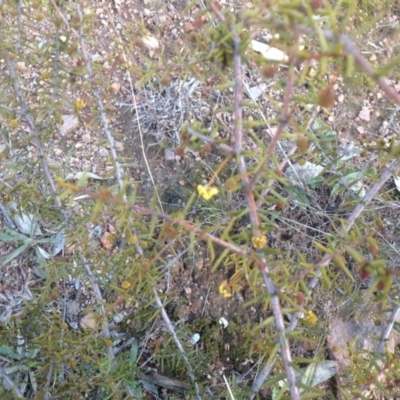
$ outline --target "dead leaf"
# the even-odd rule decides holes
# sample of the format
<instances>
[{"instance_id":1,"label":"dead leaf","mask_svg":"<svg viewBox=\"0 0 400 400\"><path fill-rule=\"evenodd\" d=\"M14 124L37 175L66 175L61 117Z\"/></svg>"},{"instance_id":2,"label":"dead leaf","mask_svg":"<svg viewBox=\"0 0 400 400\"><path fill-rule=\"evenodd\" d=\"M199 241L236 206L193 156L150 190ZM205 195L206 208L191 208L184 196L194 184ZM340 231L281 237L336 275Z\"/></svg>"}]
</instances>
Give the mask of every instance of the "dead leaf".
<instances>
[{"instance_id":1,"label":"dead leaf","mask_svg":"<svg viewBox=\"0 0 400 400\"><path fill-rule=\"evenodd\" d=\"M329 86L320 91L320 92L318 96L317 104L323 107L328 108L334 105L335 101L334 93L333 92L330 86Z\"/></svg>"},{"instance_id":2,"label":"dead leaf","mask_svg":"<svg viewBox=\"0 0 400 400\"><path fill-rule=\"evenodd\" d=\"M114 237L111 233L107 232L103 234L103 235L100 239L100 241L105 249L109 250L113 248L114 244Z\"/></svg>"},{"instance_id":3,"label":"dead leaf","mask_svg":"<svg viewBox=\"0 0 400 400\"><path fill-rule=\"evenodd\" d=\"M97 325L97 320L96 322L95 314L92 312L90 312L84 316L80 321L80 325L82 329L89 329L93 330L96 329Z\"/></svg>"},{"instance_id":4,"label":"dead leaf","mask_svg":"<svg viewBox=\"0 0 400 400\"><path fill-rule=\"evenodd\" d=\"M288 59L288 57L284 52L279 49L270 46L265 43L256 40L252 40L249 47L253 50L257 52L262 54L266 60L270 61L281 62L286 62Z\"/></svg>"}]
</instances>

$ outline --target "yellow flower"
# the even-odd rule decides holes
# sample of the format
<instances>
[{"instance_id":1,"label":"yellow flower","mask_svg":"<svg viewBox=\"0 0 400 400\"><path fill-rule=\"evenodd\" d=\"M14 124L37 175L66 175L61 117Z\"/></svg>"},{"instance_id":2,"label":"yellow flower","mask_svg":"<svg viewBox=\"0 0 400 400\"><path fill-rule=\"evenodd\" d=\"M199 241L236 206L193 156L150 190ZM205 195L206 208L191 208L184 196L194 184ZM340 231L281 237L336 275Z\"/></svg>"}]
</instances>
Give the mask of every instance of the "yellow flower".
<instances>
[{"instance_id":1,"label":"yellow flower","mask_svg":"<svg viewBox=\"0 0 400 400\"><path fill-rule=\"evenodd\" d=\"M125 290L130 288L131 287L131 283L129 281L125 280L121 283L121 288Z\"/></svg>"},{"instance_id":2,"label":"yellow flower","mask_svg":"<svg viewBox=\"0 0 400 400\"><path fill-rule=\"evenodd\" d=\"M83 100L79 98L77 98L75 102L75 107L78 111L85 107L85 104Z\"/></svg>"},{"instance_id":3,"label":"yellow flower","mask_svg":"<svg viewBox=\"0 0 400 400\"><path fill-rule=\"evenodd\" d=\"M208 200L212 198L213 196L217 195L219 191L218 190L216 187L210 187L202 185L198 185L197 188L197 189L199 196L206 200Z\"/></svg>"},{"instance_id":4,"label":"yellow flower","mask_svg":"<svg viewBox=\"0 0 400 400\"><path fill-rule=\"evenodd\" d=\"M132 244L136 244L137 242L137 236L133 234L134 235L130 235L128 241L129 239L129 243Z\"/></svg>"},{"instance_id":5,"label":"yellow flower","mask_svg":"<svg viewBox=\"0 0 400 400\"><path fill-rule=\"evenodd\" d=\"M310 310L310 311L307 312L304 318L304 322L306 325L311 326L315 325L318 320L318 318L314 312Z\"/></svg>"},{"instance_id":6,"label":"yellow flower","mask_svg":"<svg viewBox=\"0 0 400 400\"><path fill-rule=\"evenodd\" d=\"M260 236L256 236L252 237L252 241L253 247L257 250L259 250L263 248L267 245L267 239L265 235L258 235Z\"/></svg>"},{"instance_id":7,"label":"yellow flower","mask_svg":"<svg viewBox=\"0 0 400 400\"><path fill-rule=\"evenodd\" d=\"M220 284L219 288L219 292L222 296L226 298L231 297L232 297L232 292L231 287L228 282L229 281L225 280Z\"/></svg>"},{"instance_id":8,"label":"yellow flower","mask_svg":"<svg viewBox=\"0 0 400 400\"><path fill-rule=\"evenodd\" d=\"M18 125L18 121L15 119L13 119L9 121L9 126L12 128L16 128Z\"/></svg>"}]
</instances>

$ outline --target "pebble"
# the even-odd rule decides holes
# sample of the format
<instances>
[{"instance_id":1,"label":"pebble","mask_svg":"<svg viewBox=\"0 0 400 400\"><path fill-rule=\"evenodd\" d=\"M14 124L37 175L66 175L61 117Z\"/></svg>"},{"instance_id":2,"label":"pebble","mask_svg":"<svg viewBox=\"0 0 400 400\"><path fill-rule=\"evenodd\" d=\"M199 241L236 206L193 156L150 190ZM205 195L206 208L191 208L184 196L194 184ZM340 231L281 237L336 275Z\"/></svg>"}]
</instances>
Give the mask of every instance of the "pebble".
<instances>
[{"instance_id":1,"label":"pebble","mask_svg":"<svg viewBox=\"0 0 400 400\"><path fill-rule=\"evenodd\" d=\"M86 143L90 143L92 139L90 134L88 133L83 135L82 136L82 142L88 144Z\"/></svg>"},{"instance_id":2,"label":"pebble","mask_svg":"<svg viewBox=\"0 0 400 400\"><path fill-rule=\"evenodd\" d=\"M107 157L108 157L108 150L106 148L102 147L99 150L99 155L104 158Z\"/></svg>"}]
</instances>

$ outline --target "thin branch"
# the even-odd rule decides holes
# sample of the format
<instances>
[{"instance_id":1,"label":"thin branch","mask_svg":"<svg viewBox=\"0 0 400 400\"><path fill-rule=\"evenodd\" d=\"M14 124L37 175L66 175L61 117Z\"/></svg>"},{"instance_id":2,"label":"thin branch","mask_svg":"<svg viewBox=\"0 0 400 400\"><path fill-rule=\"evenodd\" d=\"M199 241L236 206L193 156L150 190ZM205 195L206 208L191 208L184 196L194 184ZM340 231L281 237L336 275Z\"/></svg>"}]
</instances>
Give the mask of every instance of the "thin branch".
<instances>
[{"instance_id":1,"label":"thin branch","mask_svg":"<svg viewBox=\"0 0 400 400\"><path fill-rule=\"evenodd\" d=\"M0 365L0 376L3 380L4 387L8 390L12 390L11 391L15 397L20 398L24 398L24 396L18 387L5 371Z\"/></svg>"},{"instance_id":2,"label":"thin branch","mask_svg":"<svg viewBox=\"0 0 400 400\"><path fill-rule=\"evenodd\" d=\"M100 308L101 315L103 316L102 327L102 333L105 338L110 339L111 335L107 319L107 313L104 305L105 303L99 286L96 278L92 271L92 270L88 262L82 254L79 255L83 267L90 282L92 286L94 293L95 297ZM107 348L107 353L110 360L114 360L115 355L111 344Z\"/></svg>"},{"instance_id":3,"label":"thin branch","mask_svg":"<svg viewBox=\"0 0 400 400\"><path fill-rule=\"evenodd\" d=\"M392 331L395 322L396 322L398 315L400 311L400 306L396 305L393 309L391 315L389 319L389 321L383 334L377 351L380 353L384 352L385 345Z\"/></svg>"},{"instance_id":4,"label":"thin branch","mask_svg":"<svg viewBox=\"0 0 400 400\"><path fill-rule=\"evenodd\" d=\"M51 174L48 163L45 156L39 133L36 128L33 117L29 112L27 104L20 87L15 66L7 53L3 50L3 55L7 65L12 82L15 95L21 110L23 117L27 123L30 130L34 138L35 147L39 158L41 162L42 169L57 207L63 216L66 223L70 225L70 223L67 213L63 208L62 203L58 195L55 183ZM104 301L91 269L84 257L80 254L82 263L91 283L92 283L95 295L101 309L104 317L106 316L104 306ZM106 318L104 318L103 325L103 329L104 335L108 338L110 338L110 334ZM114 358L112 348L110 345L107 349L110 359Z\"/></svg>"},{"instance_id":5,"label":"thin branch","mask_svg":"<svg viewBox=\"0 0 400 400\"><path fill-rule=\"evenodd\" d=\"M385 78L376 78L374 69L357 48L355 44L345 35L336 35L330 30L323 30L324 37L331 41L342 43L345 53L352 55L357 63L371 78L375 80L388 97L394 101L398 105L400 105L400 96L388 84ZM384 184L391 176L398 164L395 159L384 172L378 182L375 183L361 201L354 209L348 218L342 232L344 234L349 231L368 203L373 199ZM274 365L274 361L264 367L258 375L253 383L252 390L252 398L253 398L267 378ZM318 269L317 276L313 277L307 286L309 290L313 289L319 281L320 269L328 265L336 255L336 253L331 255L327 254L316 265ZM285 332L289 332L294 330L302 313L296 313L292 318L291 322ZM314 35L316 30L296 24L296 31ZM288 157L283 161L279 167L283 169L284 165L289 161ZM272 182L270 181L267 188L262 194L266 195ZM292 154L296 151L297 147L295 146L288 152ZM392 316L399 311L395 307L392 313ZM389 323L387 331L391 329Z\"/></svg>"},{"instance_id":6,"label":"thin branch","mask_svg":"<svg viewBox=\"0 0 400 400\"><path fill-rule=\"evenodd\" d=\"M234 96L234 140L235 138L234 148L237 159L237 167L242 180L243 188L247 205L249 209L249 214L254 236L260 235L259 223L260 223L255 200L252 188L252 184L249 180L246 169L246 165L244 157L242 153L243 139L243 106L242 108L243 95L242 70L240 48L241 40L234 27L231 28L234 40L234 81L235 85ZM267 291L271 297L270 302L271 308L274 318L274 323L278 334L278 338L286 377L288 381L291 399L295 400L300 399L300 394L296 384L295 372L291 364L292 360L289 346L285 331L282 311L277 291L272 280L269 275L270 270L266 259L260 258L257 262L266 287ZM291 90L288 90L286 107L284 110L284 119L289 113L289 107L291 96ZM275 139L277 140L270 145L270 149L275 148L278 138Z\"/></svg>"},{"instance_id":7,"label":"thin branch","mask_svg":"<svg viewBox=\"0 0 400 400\"><path fill-rule=\"evenodd\" d=\"M44 400L51 400L52 396L51 395L50 389L51 383L53 376L53 361L51 361L50 364L48 372L46 377L46 381L44 389Z\"/></svg>"},{"instance_id":8,"label":"thin branch","mask_svg":"<svg viewBox=\"0 0 400 400\"><path fill-rule=\"evenodd\" d=\"M347 36L343 34L335 34L332 30L326 29L321 30L321 31L325 38L330 41L342 44L344 53L353 56L356 62L365 73L374 80L390 99L400 106L400 96L395 90L390 87L387 81L384 77L380 77L376 75L377 72L361 53L353 41ZM302 25L295 24L294 27L295 30L304 34L313 35L317 34L316 30Z\"/></svg>"},{"instance_id":9,"label":"thin branch","mask_svg":"<svg viewBox=\"0 0 400 400\"><path fill-rule=\"evenodd\" d=\"M173 325L158 295L156 288L154 288L154 294L157 306L161 309L161 315L167 328L172 336L176 346L185 364L190 379L192 383L195 387L196 395L196 400L201 400L199 388L196 381L194 374L193 369L189 361L185 351L180 341Z\"/></svg>"}]
</instances>

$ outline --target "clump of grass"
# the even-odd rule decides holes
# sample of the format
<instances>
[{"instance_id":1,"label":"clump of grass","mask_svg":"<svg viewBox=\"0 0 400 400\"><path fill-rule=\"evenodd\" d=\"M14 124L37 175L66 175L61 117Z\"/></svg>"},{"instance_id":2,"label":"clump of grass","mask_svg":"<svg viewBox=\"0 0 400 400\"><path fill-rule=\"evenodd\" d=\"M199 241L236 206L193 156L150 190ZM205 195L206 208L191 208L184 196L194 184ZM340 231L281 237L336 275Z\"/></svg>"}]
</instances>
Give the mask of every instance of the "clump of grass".
<instances>
[{"instance_id":1,"label":"clump of grass","mask_svg":"<svg viewBox=\"0 0 400 400\"><path fill-rule=\"evenodd\" d=\"M211 105L202 98L201 93L201 83L197 80L193 78L188 80L178 79L171 80L173 81L165 86L157 82L145 84L135 95L136 105L132 105L122 104L125 113L129 113L129 118L131 118L131 127L133 135L137 135L139 131L146 136L151 135L154 139L154 144L164 143L168 148L176 148L181 144L180 135L183 125L189 122L198 121L204 126L210 118Z\"/></svg>"}]
</instances>

